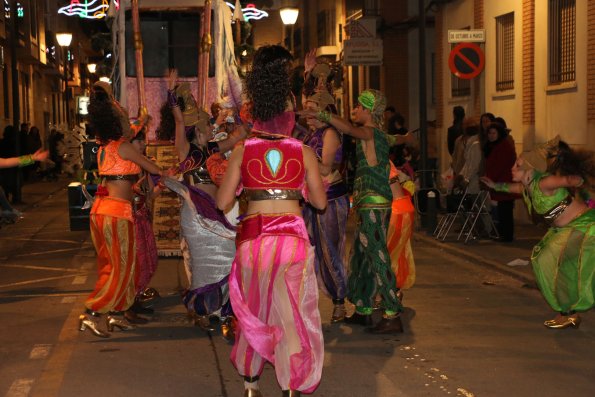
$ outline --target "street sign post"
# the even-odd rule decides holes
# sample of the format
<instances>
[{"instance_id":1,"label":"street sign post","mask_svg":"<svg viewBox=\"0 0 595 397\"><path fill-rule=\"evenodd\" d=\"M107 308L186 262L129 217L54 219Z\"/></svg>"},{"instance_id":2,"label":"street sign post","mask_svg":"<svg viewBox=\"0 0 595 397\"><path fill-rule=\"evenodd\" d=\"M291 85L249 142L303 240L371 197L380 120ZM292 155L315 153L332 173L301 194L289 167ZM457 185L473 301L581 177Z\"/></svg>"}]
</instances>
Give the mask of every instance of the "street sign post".
<instances>
[{"instance_id":1,"label":"street sign post","mask_svg":"<svg viewBox=\"0 0 595 397\"><path fill-rule=\"evenodd\" d=\"M376 38L376 26L377 22L376 18L363 18L352 21L346 26L346 32L349 37L344 43L344 64L347 66L377 66L382 65L383 59L383 44L382 39Z\"/></svg>"},{"instance_id":2,"label":"street sign post","mask_svg":"<svg viewBox=\"0 0 595 397\"><path fill-rule=\"evenodd\" d=\"M483 52L477 44L471 43L460 43L451 50L448 63L451 71L454 75L461 79L472 79L478 76L483 70L485 63L485 57Z\"/></svg>"},{"instance_id":3,"label":"street sign post","mask_svg":"<svg viewBox=\"0 0 595 397\"><path fill-rule=\"evenodd\" d=\"M482 43L486 41L485 36L485 29L478 29L476 30L448 30L448 43L474 42L482 42Z\"/></svg>"}]
</instances>

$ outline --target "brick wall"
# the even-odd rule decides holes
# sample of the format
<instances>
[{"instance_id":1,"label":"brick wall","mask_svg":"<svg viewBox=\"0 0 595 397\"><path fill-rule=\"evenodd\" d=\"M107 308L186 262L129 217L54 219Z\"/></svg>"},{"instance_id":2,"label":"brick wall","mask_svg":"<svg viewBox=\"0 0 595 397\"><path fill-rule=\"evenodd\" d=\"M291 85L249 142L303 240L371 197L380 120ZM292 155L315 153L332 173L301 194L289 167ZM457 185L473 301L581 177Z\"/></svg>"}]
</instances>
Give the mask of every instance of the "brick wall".
<instances>
[{"instance_id":1,"label":"brick wall","mask_svg":"<svg viewBox=\"0 0 595 397\"><path fill-rule=\"evenodd\" d=\"M409 64L408 37L406 29L389 29L383 36L383 44L384 52L383 56L384 84L383 90L387 98L387 105L391 105L395 106L396 110L406 117L409 113L409 76L408 72ZM397 5L391 0L386 0L381 3L381 13L385 23L389 25L407 19L407 2L397 2ZM405 123L409 123L408 119Z\"/></svg>"},{"instance_id":2,"label":"brick wall","mask_svg":"<svg viewBox=\"0 0 595 397\"><path fill-rule=\"evenodd\" d=\"M587 109L587 117L588 121L595 121L595 0L588 0L587 33Z\"/></svg>"},{"instance_id":3,"label":"brick wall","mask_svg":"<svg viewBox=\"0 0 595 397\"><path fill-rule=\"evenodd\" d=\"M467 116L474 116L478 118L482 114L481 101L481 78L479 77L474 79L472 84L473 88L473 114ZM474 0L474 29L484 29L484 0Z\"/></svg>"},{"instance_id":4,"label":"brick wall","mask_svg":"<svg viewBox=\"0 0 595 397\"><path fill-rule=\"evenodd\" d=\"M445 79L443 66L445 61L444 54L444 46L443 42L444 38L444 8L441 6L436 14L435 21L436 42L435 49L435 84L436 108L436 127L440 128L444 127L444 83Z\"/></svg>"},{"instance_id":5,"label":"brick wall","mask_svg":"<svg viewBox=\"0 0 595 397\"><path fill-rule=\"evenodd\" d=\"M524 125L535 125L535 72L534 68L535 52L535 0L523 0L522 23L522 115L522 120ZM595 1L589 0L594 4Z\"/></svg>"}]
</instances>

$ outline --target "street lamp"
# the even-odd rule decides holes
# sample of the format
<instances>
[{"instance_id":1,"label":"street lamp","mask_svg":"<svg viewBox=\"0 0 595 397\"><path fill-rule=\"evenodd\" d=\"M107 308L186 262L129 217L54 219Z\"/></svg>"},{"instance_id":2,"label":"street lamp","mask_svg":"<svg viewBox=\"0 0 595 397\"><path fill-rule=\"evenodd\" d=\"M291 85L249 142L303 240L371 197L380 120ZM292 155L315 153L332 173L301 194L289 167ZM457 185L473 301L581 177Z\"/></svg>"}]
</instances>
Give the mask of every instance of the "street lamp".
<instances>
[{"instance_id":1,"label":"street lamp","mask_svg":"<svg viewBox=\"0 0 595 397\"><path fill-rule=\"evenodd\" d=\"M87 66L89 73L94 74L95 74L97 67L98 66L94 63L89 63Z\"/></svg>"},{"instance_id":2,"label":"street lamp","mask_svg":"<svg viewBox=\"0 0 595 397\"><path fill-rule=\"evenodd\" d=\"M68 107L68 99L69 94L68 87L68 76L67 71L68 59L67 52L72 40L72 33L57 33L56 36L58 43L63 49L63 63L65 91L64 96L64 105L65 109L67 126L70 127L70 119Z\"/></svg>"},{"instance_id":3,"label":"street lamp","mask_svg":"<svg viewBox=\"0 0 595 397\"><path fill-rule=\"evenodd\" d=\"M290 51L293 56L294 48L294 26L297 20L299 13L299 9L294 7L286 7L280 9L280 14L282 21L284 25L291 25L290 35L291 33L290 42Z\"/></svg>"}]
</instances>

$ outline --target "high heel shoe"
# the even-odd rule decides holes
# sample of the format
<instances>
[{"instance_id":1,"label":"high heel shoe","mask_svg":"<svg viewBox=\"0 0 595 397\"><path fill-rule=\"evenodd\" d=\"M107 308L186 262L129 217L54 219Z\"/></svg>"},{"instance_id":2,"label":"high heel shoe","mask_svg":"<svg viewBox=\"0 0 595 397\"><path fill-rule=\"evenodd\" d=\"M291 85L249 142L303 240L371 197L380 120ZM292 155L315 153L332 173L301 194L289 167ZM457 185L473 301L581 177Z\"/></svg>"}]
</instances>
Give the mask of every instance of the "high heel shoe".
<instances>
[{"instance_id":1,"label":"high heel shoe","mask_svg":"<svg viewBox=\"0 0 595 397\"><path fill-rule=\"evenodd\" d=\"M345 305L343 304L335 304L333 310L332 316L331 319L331 323L335 323L340 322L344 320L346 316L346 312Z\"/></svg>"},{"instance_id":2,"label":"high heel shoe","mask_svg":"<svg viewBox=\"0 0 595 397\"><path fill-rule=\"evenodd\" d=\"M229 343L232 344L234 343L235 339L236 320L233 316L229 316L225 318L225 319L221 324L221 329L223 338Z\"/></svg>"},{"instance_id":3,"label":"high heel shoe","mask_svg":"<svg viewBox=\"0 0 595 397\"><path fill-rule=\"evenodd\" d=\"M98 324L94 321L90 319L82 313L79 317L79 331L83 332L88 329L96 336L104 338L109 338L110 336L109 334L103 331L98 328Z\"/></svg>"},{"instance_id":4,"label":"high heel shoe","mask_svg":"<svg viewBox=\"0 0 595 397\"><path fill-rule=\"evenodd\" d=\"M244 393L244 397L263 397L263 396L259 389L247 388Z\"/></svg>"},{"instance_id":5,"label":"high heel shoe","mask_svg":"<svg viewBox=\"0 0 595 397\"><path fill-rule=\"evenodd\" d=\"M282 396L285 397L301 397L301 392L300 392L296 390L283 390L282 392Z\"/></svg>"},{"instance_id":6,"label":"high heel shoe","mask_svg":"<svg viewBox=\"0 0 595 397\"><path fill-rule=\"evenodd\" d=\"M215 330L215 328L211 325L209 317L210 316L193 314L192 316L192 320L195 326L196 326L200 327L203 331L207 332L211 332Z\"/></svg>"},{"instance_id":7,"label":"high heel shoe","mask_svg":"<svg viewBox=\"0 0 595 397\"><path fill-rule=\"evenodd\" d=\"M133 325L129 323L124 319L118 319L112 316L107 316L107 328L109 332L113 332L114 331L114 327L118 328L122 331L127 331L136 329L137 328Z\"/></svg>"},{"instance_id":8,"label":"high heel shoe","mask_svg":"<svg viewBox=\"0 0 595 397\"><path fill-rule=\"evenodd\" d=\"M544 326L551 329L562 329L570 327L576 328L578 329L580 325L581 321L581 317L576 314L575 315L569 316L564 319L562 318L557 318L552 320L548 320L544 322Z\"/></svg>"}]
</instances>

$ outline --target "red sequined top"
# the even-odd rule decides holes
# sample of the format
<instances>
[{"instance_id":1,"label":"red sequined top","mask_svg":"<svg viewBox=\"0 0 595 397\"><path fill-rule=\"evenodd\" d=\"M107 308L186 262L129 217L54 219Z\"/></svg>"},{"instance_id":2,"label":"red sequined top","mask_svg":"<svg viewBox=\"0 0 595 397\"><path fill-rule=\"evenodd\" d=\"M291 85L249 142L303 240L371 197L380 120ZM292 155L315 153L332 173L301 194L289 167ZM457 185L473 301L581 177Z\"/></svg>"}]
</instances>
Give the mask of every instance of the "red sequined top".
<instances>
[{"instance_id":1,"label":"red sequined top","mask_svg":"<svg viewBox=\"0 0 595 397\"><path fill-rule=\"evenodd\" d=\"M244 146L244 151L241 169L241 175L243 188L265 190L272 189L299 190L303 189L305 178L305 170L303 156L303 143L295 138L283 137L276 139L264 139L260 137L246 139Z\"/></svg>"}]
</instances>

